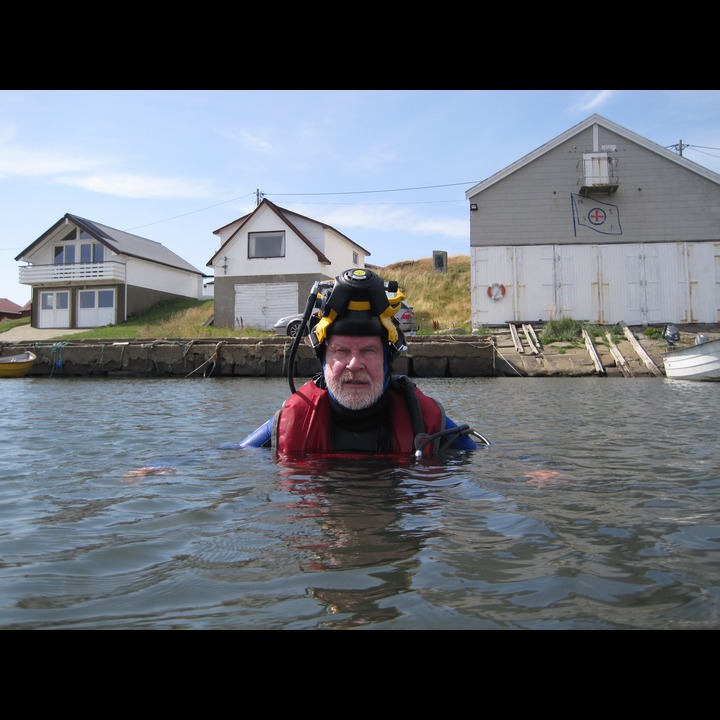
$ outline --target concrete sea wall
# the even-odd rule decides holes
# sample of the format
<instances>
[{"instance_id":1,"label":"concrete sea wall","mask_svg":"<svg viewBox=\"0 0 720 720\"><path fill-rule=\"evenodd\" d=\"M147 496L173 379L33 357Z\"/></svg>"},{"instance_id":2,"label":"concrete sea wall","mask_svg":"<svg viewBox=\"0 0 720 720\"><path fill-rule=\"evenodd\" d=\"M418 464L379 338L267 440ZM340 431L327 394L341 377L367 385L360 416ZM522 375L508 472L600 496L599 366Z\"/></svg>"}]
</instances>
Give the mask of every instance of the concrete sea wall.
<instances>
[{"instance_id":1,"label":"concrete sea wall","mask_svg":"<svg viewBox=\"0 0 720 720\"><path fill-rule=\"evenodd\" d=\"M38 358L28 375L39 377L113 376L126 375L181 377L286 377L291 345L290 338L270 337L261 339L245 338L187 340L179 339L110 341L84 340L57 342L0 343L0 355L11 355L30 349ZM639 339L651 361L650 366L628 342L618 344L623 363L603 345L594 348L595 357L584 348L520 348L509 332L498 331L491 336L417 336L408 338L408 350L395 360L394 371L414 377L476 377L591 376L662 376L662 353L666 343ZM309 377L319 370L318 361L309 347L301 343L295 359L294 377Z\"/></svg>"}]
</instances>

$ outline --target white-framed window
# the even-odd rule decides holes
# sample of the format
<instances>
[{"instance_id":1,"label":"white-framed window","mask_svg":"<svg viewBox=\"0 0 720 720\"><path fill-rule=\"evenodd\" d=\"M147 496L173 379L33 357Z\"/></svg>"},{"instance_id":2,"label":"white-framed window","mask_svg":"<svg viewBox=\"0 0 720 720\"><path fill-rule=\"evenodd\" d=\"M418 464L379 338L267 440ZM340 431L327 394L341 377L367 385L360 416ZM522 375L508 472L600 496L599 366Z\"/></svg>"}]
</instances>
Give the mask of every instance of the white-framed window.
<instances>
[{"instance_id":1,"label":"white-framed window","mask_svg":"<svg viewBox=\"0 0 720 720\"><path fill-rule=\"evenodd\" d=\"M248 258L262 258L285 257L285 231L279 231L277 232L254 232L248 233Z\"/></svg>"},{"instance_id":2,"label":"white-framed window","mask_svg":"<svg viewBox=\"0 0 720 720\"><path fill-rule=\"evenodd\" d=\"M86 231L76 228L63 237L54 249L54 265L66 265L78 263L103 263L105 256L105 248L102 244L95 241Z\"/></svg>"},{"instance_id":3,"label":"white-framed window","mask_svg":"<svg viewBox=\"0 0 720 720\"><path fill-rule=\"evenodd\" d=\"M99 243L81 243L80 248L80 263L100 263L104 261L104 253L105 247Z\"/></svg>"},{"instance_id":4,"label":"white-framed window","mask_svg":"<svg viewBox=\"0 0 720 720\"><path fill-rule=\"evenodd\" d=\"M69 307L69 291L50 291L41 293L41 310L67 310Z\"/></svg>"},{"instance_id":5,"label":"white-framed window","mask_svg":"<svg viewBox=\"0 0 720 720\"><path fill-rule=\"evenodd\" d=\"M75 254L76 246L73 244L63 244L55 246L54 252L54 265L60 265L75 264Z\"/></svg>"},{"instance_id":6,"label":"white-framed window","mask_svg":"<svg viewBox=\"0 0 720 720\"><path fill-rule=\"evenodd\" d=\"M353 252L352 255L352 260L354 265L357 265L359 261L359 257L357 252Z\"/></svg>"}]
</instances>

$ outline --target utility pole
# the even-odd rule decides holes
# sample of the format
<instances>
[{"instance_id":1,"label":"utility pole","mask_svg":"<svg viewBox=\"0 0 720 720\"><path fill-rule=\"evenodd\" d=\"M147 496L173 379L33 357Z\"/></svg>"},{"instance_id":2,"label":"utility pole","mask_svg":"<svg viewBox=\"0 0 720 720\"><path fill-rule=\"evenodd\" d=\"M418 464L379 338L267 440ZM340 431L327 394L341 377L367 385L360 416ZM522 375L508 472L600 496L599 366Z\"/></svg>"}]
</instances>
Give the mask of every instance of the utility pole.
<instances>
[{"instance_id":1,"label":"utility pole","mask_svg":"<svg viewBox=\"0 0 720 720\"><path fill-rule=\"evenodd\" d=\"M258 206L263 198L263 194L261 193L259 189L256 189L256 207Z\"/></svg>"},{"instance_id":2,"label":"utility pole","mask_svg":"<svg viewBox=\"0 0 720 720\"><path fill-rule=\"evenodd\" d=\"M688 146L686 145L688 144L683 144L682 140L680 140L679 143L673 146L672 147L677 150L680 156L683 156L683 149Z\"/></svg>"}]
</instances>

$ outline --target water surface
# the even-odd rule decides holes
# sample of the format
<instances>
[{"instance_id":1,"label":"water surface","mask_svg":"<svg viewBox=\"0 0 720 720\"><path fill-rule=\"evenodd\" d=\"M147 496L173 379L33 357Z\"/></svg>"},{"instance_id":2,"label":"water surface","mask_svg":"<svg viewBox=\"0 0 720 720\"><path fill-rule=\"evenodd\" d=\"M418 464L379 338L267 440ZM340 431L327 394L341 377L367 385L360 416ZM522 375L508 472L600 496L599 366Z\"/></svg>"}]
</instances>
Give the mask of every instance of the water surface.
<instances>
[{"instance_id":1,"label":"water surface","mask_svg":"<svg viewBox=\"0 0 720 720\"><path fill-rule=\"evenodd\" d=\"M492 441L491 447L432 463L299 463L283 467L274 464L267 449L217 450L218 445L239 440L272 415L289 392L285 380L258 378L27 378L0 381L3 453L0 463L0 629L714 629L720 627L720 383L696 383L655 378L586 378L419 379L420 388L442 401L450 418L471 424ZM164 474L129 478L126 473L146 464L168 464Z\"/></svg>"}]
</instances>

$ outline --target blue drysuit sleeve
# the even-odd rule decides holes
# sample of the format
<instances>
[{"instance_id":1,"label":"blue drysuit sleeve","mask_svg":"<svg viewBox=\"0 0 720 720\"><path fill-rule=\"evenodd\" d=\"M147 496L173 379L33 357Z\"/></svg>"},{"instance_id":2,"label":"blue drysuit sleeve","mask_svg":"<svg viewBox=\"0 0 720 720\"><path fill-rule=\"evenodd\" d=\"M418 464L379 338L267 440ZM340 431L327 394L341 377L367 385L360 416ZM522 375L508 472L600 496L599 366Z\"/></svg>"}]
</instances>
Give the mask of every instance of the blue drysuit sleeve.
<instances>
[{"instance_id":1,"label":"blue drysuit sleeve","mask_svg":"<svg viewBox=\"0 0 720 720\"><path fill-rule=\"evenodd\" d=\"M273 418L271 418L251 433L244 439L237 443L230 443L219 446L219 449L236 449L248 447L261 447L270 445L272 432Z\"/></svg>"}]
</instances>

